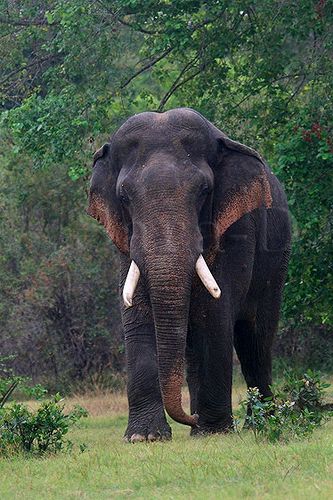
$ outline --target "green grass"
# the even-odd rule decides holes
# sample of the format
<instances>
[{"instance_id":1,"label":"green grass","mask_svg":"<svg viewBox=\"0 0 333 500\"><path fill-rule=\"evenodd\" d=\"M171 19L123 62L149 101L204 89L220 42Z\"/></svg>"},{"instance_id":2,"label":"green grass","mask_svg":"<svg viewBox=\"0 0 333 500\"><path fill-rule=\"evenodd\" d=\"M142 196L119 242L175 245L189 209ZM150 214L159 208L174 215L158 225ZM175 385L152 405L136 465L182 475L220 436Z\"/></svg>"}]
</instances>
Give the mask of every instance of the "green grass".
<instances>
[{"instance_id":1,"label":"green grass","mask_svg":"<svg viewBox=\"0 0 333 500\"><path fill-rule=\"evenodd\" d=\"M110 416L103 405L111 395L90 400L90 406L96 409L95 416L85 419L79 428L72 431L70 438L75 444L85 443L88 448L84 453L80 453L77 446L72 453L45 457L41 459L18 457L0 460L0 499L68 499L72 498L95 499L126 498L191 499L247 498L328 499L333 497L333 425L332 421L316 431L310 439L284 444L273 445L265 443L256 443L252 435L245 432L240 437L236 434L203 438L190 438L188 428L172 423L174 437L172 442L130 445L122 442L122 437L126 424L124 409L118 400L116 416Z\"/></svg>"}]
</instances>

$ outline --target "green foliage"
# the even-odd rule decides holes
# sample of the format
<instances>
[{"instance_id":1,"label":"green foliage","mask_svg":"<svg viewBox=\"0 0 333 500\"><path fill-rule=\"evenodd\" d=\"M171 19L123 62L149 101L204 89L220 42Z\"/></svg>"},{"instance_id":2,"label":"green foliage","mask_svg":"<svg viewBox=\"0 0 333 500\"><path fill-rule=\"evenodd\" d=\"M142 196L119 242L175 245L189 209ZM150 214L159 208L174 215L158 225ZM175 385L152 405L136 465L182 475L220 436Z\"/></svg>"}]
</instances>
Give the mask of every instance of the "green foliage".
<instances>
[{"instance_id":1,"label":"green foliage","mask_svg":"<svg viewBox=\"0 0 333 500\"><path fill-rule=\"evenodd\" d=\"M276 337L274 348L277 364L282 364L286 366L294 366L305 367L313 369L319 369L324 373L333 373L333 327L328 324L324 324L314 325L303 320L302 322L295 321L291 313L287 314L286 308L292 304L292 292L288 290L288 285L285 292L285 301L284 305L285 313L285 317L290 325L286 324L278 333ZM294 313L297 319L297 310ZM288 319L289 314L292 316Z\"/></svg>"},{"instance_id":2,"label":"green foliage","mask_svg":"<svg viewBox=\"0 0 333 500\"><path fill-rule=\"evenodd\" d=\"M10 357L0 357L0 455L9 455L20 452L43 454L47 452L54 453L67 449L71 449L72 445L71 441L64 439L71 427L82 417L88 416L86 410L79 406L75 406L73 410L67 414L64 411L64 405L58 393L51 400L42 402L36 411L31 410L24 404L15 402L4 405L16 389L28 396L38 400L44 397L47 391L39 385L31 387L27 386L27 380L13 375L6 365Z\"/></svg>"},{"instance_id":3,"label":"green foliage","mask_svg":"<svg viewBox=\"0 0 333 500\"><path fill-rule=\"evenodd\" d=\"M86 197L82 181L71 182L63 166L49 171L21 167L29 160L24 157L18 162L13 159L0 171L0 208L2 215L0 221L0 274L2 285L0 292L0 336L3 354L16 354L10 363L16 374L32 377L34 384L39 381L52 392L58 391L67 392L85 381L95 386L108 384L110 371L122 371L123 357L117 291L117 259L114 250L101 228L85 215Z\"/></svg>"},{"instance_id":4,"label":"green foliage","mask_svg":"<svg viewBox=\"0 0 333 500\"><path fill-rule=\"evenodd\" d=\"M311 411L316 411L321 408L323 403L324 391L330 387L330 384L323 381L319 373L313 371L309 371L303 375L303 378L299 378L296 371L290 371L285 373L285 383L283 387L283 393L288 394L290 398L295 404L300 411L307 409Z\"/></svg>"},{"instance_id":5,"label":"green foliage","mask_svg":"<svg viewBox=\"0 0 333 500\"><path fill-rule=\"evenodd\" d=\"M86 182L92 154L129 115L146 110L161 110L176 106L191 106L204 114L232 137L258 149L269 161L286 188L294 225L294 242L283 308L283 328L291 334L280 335L284 346L294 339L293 351L284 350L287 357L301 349L300 361L304 364L332 369L329 340L333 323L331 238L332 226L332 117L333 59L332 0L295 2L285 1L221 1L120 0L89 2L85 0L46 0L14 2L0 0L0 113L0 281L0 339L3 354L17 354L13 363L17 373L30 376L55 390L68 390L72 382L101 380L105 371L123 369L122 343L117 308L116 286L117 262L105 235L85 216Z\"/></svg>"},{"instance_id":6,"label":"green foliage","mask_svg":"<svg viewBox=\"0 0 333 500\"><path fill-rule=\"evenodd\" d=\"M19 403L14 403L0 410L0 454L6 455L21 452L41 454L47 453L56 453L72 447L72 442L64 438L71 427L82 417L87 416L87 412L82 408L78 406L67 414L64 411L64 404L61 404L61 397L57 394L52 400L43 402L36 411L29 410L26 405Z\"/></svg>"},{"instance_id":7,"label":"green foliage","mask_svg":"<svg viewBox=\"0 0 333 500\"><path fill-rule=\"evenodd\" d=\"M264 399L257 388L250 388L247 392L247 398L241 402L242 413L246 413L245 420L245 427L251 430L257 439L264 438L270 442L285 441L299 437L305 437L311 435L315 429L327 420L329 414L324 410L323 403L324 390L328 388L331 384L324 383L318 373L312 372L307 372L300 380L294 371L286 374L286 380L282 386L275 388L273 397Z\"/></svg>"},{"instance_id":8,"label":"green foliage","mask_svg":"<svg viewBox=\"0 0 333 500\"><path fill-rule=\"evenodd\" d=\"M286 290L284 306L285 315L289 320L291 326L300 322L319 324L333 324L333 288L332 245L331 237L332 231L332 197L333 175L332 167L333 157L333 142L330 119L326 112L321 111L312 115L303 113L285 125L281 141L276 149L277 167L277 174L285 184L294 226L294 238L292 250L292 258Z\"/></svg>"}]
</instances>

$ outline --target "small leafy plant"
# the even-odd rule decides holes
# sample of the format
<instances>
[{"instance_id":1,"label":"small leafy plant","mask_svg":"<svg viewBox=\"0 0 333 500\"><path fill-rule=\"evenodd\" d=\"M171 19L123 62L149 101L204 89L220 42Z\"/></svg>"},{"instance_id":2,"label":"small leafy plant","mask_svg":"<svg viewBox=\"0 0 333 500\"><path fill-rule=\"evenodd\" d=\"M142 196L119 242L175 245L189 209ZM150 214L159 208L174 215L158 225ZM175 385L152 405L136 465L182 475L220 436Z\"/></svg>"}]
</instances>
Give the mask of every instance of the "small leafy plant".
<instances>
[{"instance_id":1,"label":"small leafy plant","mask_svg":"<svg viewBox=\"0 0 333 500\"><path fill-rule=\"evenodd\" d=\"M323 403L323 395L324 391L330 384L322 382L319 374L314 372L308 372L299 379L295 373L291 372L287 373L285 382L279 387L275 388L273 397L264 399L257 388L250 388L247 392L247 396L245 400L241 402L241 410L245 415L245 427L251 430L257 439L264 438L271 442L281 441L282 440L287 441L293 438L308 436L329 417L329 413L325 411Z\"/></svg>"},{"instance_id":2,"label":"small leafy plant","mask_svg":"<svg viewBox=\"0 0 333 500\"><path fill-rule=\"evenodd\" d=\"M52 399L42 402L36 411L31 410L24 404L15 402L6 404L17 388L26 395L38 400L45 396L47 391L40 385L29 387L25 379L15 376L5 369L4 358L0 360L1 371L0 376L0 455L6 455L19 452L33 453L41 455L47 452L54 453L72 448L72 442L64 438L71 427L83 417L87 416L87 411L79 406L75 406L73 410L66 414L64 410L64 406L60 395L56 394Z\"/></svg>"},{"instance_id":3,"label":"small leafy plant","mask_svg":"<svg viewBox=\"0 0 333 500\"><path fill-rule=\"evenodd\" d=\"M82 417L87 416L87 411L77 405L72 411L67 414L64 411L64 405L61 401L61 397L57 394L52 400L43 402L36 411L32 411L26 405L19 403L14 403L1 410L0 417L0 453L5 454L9 452L19 452L21 451L29 453L43 454L47 452L54 453L72 448L72 442L64 438L71 427Z\"/></svg>"},{"instance_id":4,"label":"small leafy plant","mask_svg":"<svg viewBox=\"0 0 333 500\"><path fill-rule=\"evenodd\" d=\"M300 410L306 409L316 411L322 408L323 402L323 398L325 389L329 388L330 384L322 381L319 373L311 370L304 374L300 379L294 371L285 372L285 382L283 388L283 392L289 395L291 399L295 402L296 407Z\"/></svg>"}]
</instances>

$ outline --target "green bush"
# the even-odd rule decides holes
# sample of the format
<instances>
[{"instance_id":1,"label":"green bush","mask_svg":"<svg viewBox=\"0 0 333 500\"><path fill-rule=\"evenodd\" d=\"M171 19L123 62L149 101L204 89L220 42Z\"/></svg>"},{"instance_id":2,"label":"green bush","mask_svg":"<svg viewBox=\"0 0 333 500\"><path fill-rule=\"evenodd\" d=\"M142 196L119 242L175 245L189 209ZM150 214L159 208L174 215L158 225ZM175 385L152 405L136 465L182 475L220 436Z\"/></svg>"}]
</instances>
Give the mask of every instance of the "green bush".
<instances>
[{"instance_id":1,"label":"green bush","mask_svg":"<svg viewBox=\"0 0 333 500\"><path fill-rule=\"evenodd\" d=\"M275 164L278 177L284 183L293 225L293 240L291 258L285 290L282 311L287 326L296 330L319 329L323 326L332 326L333 318L332 244L331 239L333 216L332 210L333 160L332 121L329 109L318 109L318 103L313 102L311 106L299 111L284 127L276 148ZM302 331L301 338L307 333ZM325 349L321 349L321 354L325 353Z\"/></svg>"},{"instance_id":2,"label":"green bush","mask_svg":"<svg viewBox=\"0 0 333 500\"><path fill-rule=\"evenodd\" d=\"M15 403L4 408L0 409L0 454L7 454L19 452L36 453L34 454L54 453L72 448L72 442L64 438L71 427L82 417L87 416L87 412L82 407L76 406L72 411L67 414L64 411L64 404L61 403L61 397L57 394L52 400L43 402L36 411L30 410L26 405L19 403Z\"/></svg>"},{"instance_id":3,"label":"green bush","mask_svg":"<svg viewBox=\"0 0 333 500\"><path fill-rule=\"evenodd\" d=\"M301 377L300 379L294 371L285 372L285 382L282 388L282 398L285 393L295 404L296 408L300 411L307 409L311 411L317 411L322 409L324 392L330 385L329 383L323 382L319 373L310 370Z\"/></svg>"},{"instance_id":4,"label":"green bush","mask_svg":"<svg viewBox=\"0 0 333 500\"><path fill-rule=\"evenodd\" d=\"M308 436L329 417L330 413L325 411L323 403L323 391L330 386L322 381L319 374L314 372L309 372L299 379L295 373L288 372L284 383L274 389L274 396L270 398L263 398L257 387L248 389L246 399L241 402L241 410L245 415L245 427L253 432L256 439L263 438L270 442L285 441L295 438Z\"/></svg>"},{"instance_id":5,"label":"green bush","mask_svg":"<svg viewBox=\"0 0 333 500\"><path fill-rule=\"evenodd\" d=\"M71 449L72 445L71 441L64 439L71 427L82 417L87 416L86 410L79 406L75 406L73 410L67 414L64 411L64 405L59 394L55 395L51 400L42 402L36 411L32 411L24 404L15 402L4 406L17 388L24 394L35 399L39 399L45 395L47 391L42 386L38 385L31 387L27 386L27 379L15 376L6 366L7 358L0 357L0 455L6 455L17 452L22 452L42 454L46 452L56 453L65 449Z\"/></svg>"}]
</instances>

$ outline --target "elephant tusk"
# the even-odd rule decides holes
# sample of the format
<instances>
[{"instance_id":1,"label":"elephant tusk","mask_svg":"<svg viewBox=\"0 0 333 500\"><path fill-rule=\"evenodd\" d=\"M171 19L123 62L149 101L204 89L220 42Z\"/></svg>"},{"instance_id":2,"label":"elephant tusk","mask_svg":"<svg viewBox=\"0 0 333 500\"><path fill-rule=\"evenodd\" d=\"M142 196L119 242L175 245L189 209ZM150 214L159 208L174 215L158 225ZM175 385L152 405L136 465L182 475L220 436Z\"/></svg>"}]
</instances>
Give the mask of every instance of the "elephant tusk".
<instances>
[{"instance_id":1,"label":"elephant tusk","mask_svg":"<svg viewBox=\"0 0 333 500\"><path fill-rule=\"evenodd\" d=\"M123 290L123 299L125 307L131 307L133 302L133 296L135 292L138 282L140 275L140 271L136 263L132 260L127 276L125 282Z\"/></svg>"},{"instance_id":2,"label":"elephant tusk","mask_svg":"<svg viewBox=\"0 0 333 500\"><path fill-rule=\"evenodd\" d=\"M212 296L216 299L220 298L221 294L221 291L219 287L211 273L202 255L200 255L196 263L196 271L199 277L203 284Z\"/></svg>"}]
</instances>

